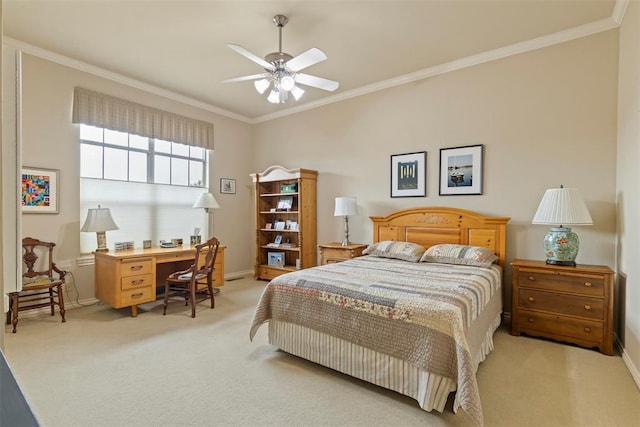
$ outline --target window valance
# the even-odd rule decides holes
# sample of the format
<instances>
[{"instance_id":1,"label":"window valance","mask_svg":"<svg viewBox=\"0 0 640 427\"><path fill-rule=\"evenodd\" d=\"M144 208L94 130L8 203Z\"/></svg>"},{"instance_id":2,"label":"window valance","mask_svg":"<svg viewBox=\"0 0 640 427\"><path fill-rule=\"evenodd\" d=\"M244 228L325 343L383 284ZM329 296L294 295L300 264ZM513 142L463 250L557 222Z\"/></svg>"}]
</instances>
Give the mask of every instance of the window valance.
<instances>
[{"instance_id":1,"label":"window valance","mask_svg":"<svg viewBox=\"0 0 640 427\"><path fill-rule=\"evenodd\" d=\"M132 102L108 95L76 87L74 93L72 123L91 125L134 134L142 136L211 149L214 149L213 134L213 124L193 119Z\"/></svg>"}]
</instances>

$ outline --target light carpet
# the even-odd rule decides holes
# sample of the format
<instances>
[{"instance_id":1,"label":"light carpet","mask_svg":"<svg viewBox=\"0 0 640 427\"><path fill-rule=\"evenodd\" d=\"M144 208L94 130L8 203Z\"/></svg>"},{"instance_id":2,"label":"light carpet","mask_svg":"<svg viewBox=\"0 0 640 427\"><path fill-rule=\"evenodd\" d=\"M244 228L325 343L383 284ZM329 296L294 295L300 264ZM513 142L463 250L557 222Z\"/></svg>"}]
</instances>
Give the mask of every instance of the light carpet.
<instances>
[{"instance_id":1,"label":"light carpet","mask_svg":"<svg viewBox=\"0 0 640 427\"><path fill-rule=\"evenodd\" d=\"M190 309L177 301L170 304L167 316L162 316L162 303L142 304L137 318L132 318L128 309L116 310L101 304L68 310L66 323L45 314L21 318L16 335L5 327L5 354L42 426L322 426L468 426L471 420L462 412L451 413L451 398L444 413L422 411L414 400L355 379L284 353L267 343L267 326L263 326L252 343L248 337L253 311L266 282L245 278L228 282L217 297L214 311L201 302L195 319L190 318ZM640 392L619 356L606 356L595 351L539 339L511 336L504 324L495 334L495 349L481 365L477 375L486 426L640 426Z\"/></svg>"}]
</instances>

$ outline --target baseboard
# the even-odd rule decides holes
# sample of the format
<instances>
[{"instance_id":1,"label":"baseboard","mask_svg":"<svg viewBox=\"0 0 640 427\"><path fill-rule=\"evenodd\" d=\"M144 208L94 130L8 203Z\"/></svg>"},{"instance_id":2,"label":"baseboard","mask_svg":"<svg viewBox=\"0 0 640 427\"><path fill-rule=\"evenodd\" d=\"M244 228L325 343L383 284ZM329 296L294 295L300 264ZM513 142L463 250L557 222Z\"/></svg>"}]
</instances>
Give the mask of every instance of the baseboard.
<instances>
[{"instance_id":1,"label":"baseboard","mask_svg":"<svg viewBox=\"0 0 640 427\"><path fill-rule=\"evenodd\" d=\"M253 270L246 270L244 271L236 272L228 274L225 274L225 282L240 279L245 277L248 275L253 275Z\"/></svg>"},{"instance_id":2,"label":"baseboard","mask_svg":"<svg viewBox=\"0 0 640 427\"><path fill-rule=\"evenodd\" d=\"M619 340L618 340L616 335L615 340L617 346L620 350L622 359L625 365L629 371L638 389L640 390L640 372L631 359Z\"/></svg>"}]
</instances>

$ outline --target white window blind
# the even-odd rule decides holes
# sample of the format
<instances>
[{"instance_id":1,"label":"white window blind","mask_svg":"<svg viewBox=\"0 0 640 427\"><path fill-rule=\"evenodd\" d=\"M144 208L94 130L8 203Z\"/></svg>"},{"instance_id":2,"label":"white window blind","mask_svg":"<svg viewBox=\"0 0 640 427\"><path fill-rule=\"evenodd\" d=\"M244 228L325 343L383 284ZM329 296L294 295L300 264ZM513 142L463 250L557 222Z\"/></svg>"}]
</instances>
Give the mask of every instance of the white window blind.
<instances>
[{"instance_id":1,"label":"white window blind","mask_svg":"<svg viewBox=\"0 0 640 427\"><path fill-rule=\"evenodd\" d=\"M199 196L206 189L194 187L181 187L165 185L80 178L80 198L81 226L85 219L89 208L101 207L110 209L112 217L119 229L107 232L107 244L111 250L116 242L134 241L134 247L142 247L142 240L152 240L152 245L157 247L160 240L169 240L181 237L187 246L196 226L205 239L207 235L207 215L204 210L192 207ZM82 232L80 236L81 253L89 253L96 249L97 245L96 233Z\"/></svg>"}]
</instances>

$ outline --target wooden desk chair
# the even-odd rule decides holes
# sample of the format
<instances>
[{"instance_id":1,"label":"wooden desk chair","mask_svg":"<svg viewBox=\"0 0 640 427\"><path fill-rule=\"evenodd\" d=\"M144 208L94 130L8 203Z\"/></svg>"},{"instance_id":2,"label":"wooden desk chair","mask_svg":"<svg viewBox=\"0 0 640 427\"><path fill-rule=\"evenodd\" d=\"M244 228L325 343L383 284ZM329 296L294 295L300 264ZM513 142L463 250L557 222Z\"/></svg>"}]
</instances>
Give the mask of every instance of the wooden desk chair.
<instances>
[{"instance_id":1,"label":"wooden desk chair","mask_svg":"<svg viewBox=\"0 0 640 427\"><path fill-rule=\"evenodd\" d=\"M66 272L59 270L53 260L53 249L56 243L44 242L27 236L22 242L23 250L23 259L26 269L22 276L22 290L8 293L9 301L9 308L6 323L13 325L12 333L16 333L19 312L24 310L35 309L50 306L51 316L55 316L55 306L58 305L62 322L66 322L63 293ZM43 262L38 263L39 256L43 256ZM44 268L37 271L36 268Z\"/></svg>"},{"instance_id":2,"label":"wooden desk chair","mask_svg":"<svg viewBox=\"0 0 640 427\"><path fill-rule=\"evenodd\" d=\"M163 315L166 315L167 306L169 298L176 295L183 297L185 301L185 305L191 304L191 317L195 319L196 315L195 307L197 303L206 299L210 299L212 310L215 305L213 283L213 273L215 261L220 243L217 238L213 237L206 242L195 246L196 250L195 261L188 269L173 273L167 278L167 282L165 286Z\"/></svg>"}]
</instances>

